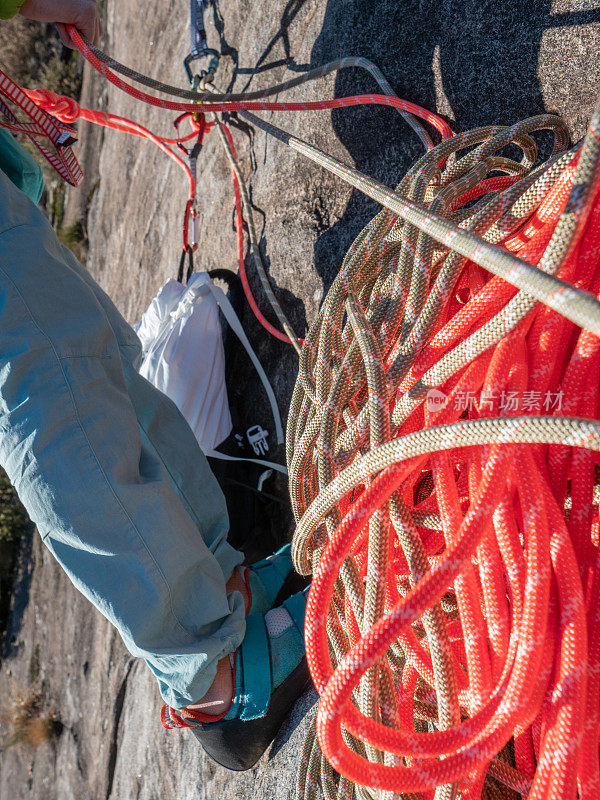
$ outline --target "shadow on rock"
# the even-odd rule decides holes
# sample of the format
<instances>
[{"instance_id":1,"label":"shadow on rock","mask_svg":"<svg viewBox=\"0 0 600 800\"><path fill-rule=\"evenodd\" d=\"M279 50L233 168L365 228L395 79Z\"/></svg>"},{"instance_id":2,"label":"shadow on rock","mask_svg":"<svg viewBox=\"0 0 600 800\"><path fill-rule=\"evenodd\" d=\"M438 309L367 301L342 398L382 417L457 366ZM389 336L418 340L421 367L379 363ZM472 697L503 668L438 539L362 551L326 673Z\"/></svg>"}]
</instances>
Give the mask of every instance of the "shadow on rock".
<instances>
[{"instance_id":1,"label":"shadow on rock","mask_svg":"<svg viewBox=\"0 0 600 800\"><path fill-rule=\"evenodd\" d=\"M315 689L311 687L299 698L279 732L269 752L269 760L275 758L285 747L299 727L311 724L312 718L310 712L317 702L318 695Z\"/></svg>"},{"instance_id":2,"label":"shadow on rock","mask_svg":"<svg viewBox=\"0 0 600 800\"><path fill-rule=\"evenodd\" d=\"M552 0L542 0L525 8L521 0L504 0L483 4L475 0L329 0L320 34L311 52L311 69L343 56L364 56L379 66L399 96L456 119L456 131L493 123L508 124L545 111L538 75L538 58L543 33L551 28L568 28L600 21L600 9L552 14ZM332 112L333 129L351 156L350 163L365 174L393 187L422 152L422 144L394 109L366 106L349 109L337 109ZM315 264L327 291L340 266L344 255L352 240L381 207L355 190L342 219L322 234L315 246ZM335 97L344 97L376 89L376 85L363 69L352 68L339 71L335 85Z\"/></svg>"},{"instance_id":3,"label":"shadow on rock","mask_svg":"<svg viewBox=\"0 0 600 800\"><path fill-rule=\"evenodd\" d=\"M35 564L35 560L33 556L33 546L34 538L38 535L33 524L29 522L25 528L18 555L15 578L12 591L11 610L5 639L0 654L2 660L14 656L18 648L16 644L23 616L29 600L29 592Z\"/></svg>"}]
</instances>

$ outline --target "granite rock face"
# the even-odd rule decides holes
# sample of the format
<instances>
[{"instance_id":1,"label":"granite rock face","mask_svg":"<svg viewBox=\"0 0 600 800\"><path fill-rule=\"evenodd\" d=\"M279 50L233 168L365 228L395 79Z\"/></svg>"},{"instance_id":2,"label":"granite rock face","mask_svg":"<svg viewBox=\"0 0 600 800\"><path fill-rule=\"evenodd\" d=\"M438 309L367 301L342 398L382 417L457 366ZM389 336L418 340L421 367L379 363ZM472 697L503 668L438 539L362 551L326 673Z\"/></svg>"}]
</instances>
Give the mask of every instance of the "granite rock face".
<instances>
[{"instance_id":1,"label":"granite rock face","mask_svg":"<svg viewBox=\"0 0 600 800\"><path fill-rule=\"evenodd\" d=\"M380 67L399 95L442 113L459 131L490 123L508 124L545 110L556 111L568 121L574 142L583 135L600 89L599 63L600 3L588 0L540 0L532 5L513 0L483 3L472 0L236 0L218 0L207 17L208 43L223 52L215 82L219 88L257 89L344 55L365 55ZM13 746L0 755L0 796L52 800L215 800L220 797L291 799L308 710L316 698L310 693L300 702L272 749L250 773L234 775L212 765L186 732L164 732L158 723L159 698L147 669L130 657L109 625L77 593L36 538L25 551L8 646L0 670L0 692L4 698L29 685L41 691L46 709L55 711L64 727L60 738L32 753ZM186 189L179 170L152 145L114 132L84 132L80 150L88 176L85 186L69 200L71 215L89 207L89 268L130 322L136 321L163 281L176 275ZM353 237L378 210L372 202L235 117L230 121L243 172L249 181L263 253L274 290L300 336L311 323ZM295 114L269 113L264 117L389 185L394 185L421 151L419 140L394 111L378 107ZM104 49L123 62L166 81L185 84L182 62L188 47L187 2L117 3L107 0ZM232 189L228 166L216 135L208 134L199 161L199 247L196 260L200 268L235 267ZM274 386L283 413L287 408L298 364L292 349L265 334L247 309L242 321ZM130 116L155 131L170 135L172 115L137 103L87 71L82 104ZM245 358L240 356L229 392L241 418L271 426L265 401ZM293 91L292 97L314 99L374 91L369 75L350 69ZM255 275L249 277L262 310L272 319ZM276 530L281 542L291 536L289 518Z\"/></svg>"}]
</instances>

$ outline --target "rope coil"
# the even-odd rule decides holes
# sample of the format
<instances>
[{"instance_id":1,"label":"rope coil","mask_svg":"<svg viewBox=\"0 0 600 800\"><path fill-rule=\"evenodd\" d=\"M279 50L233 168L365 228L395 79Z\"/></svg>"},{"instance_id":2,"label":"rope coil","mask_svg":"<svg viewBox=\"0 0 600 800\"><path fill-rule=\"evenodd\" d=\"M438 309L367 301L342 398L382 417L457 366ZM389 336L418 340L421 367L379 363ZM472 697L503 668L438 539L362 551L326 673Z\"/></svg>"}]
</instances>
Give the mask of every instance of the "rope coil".
<instances>
[{"instance_id":1,"label":"rope coil","mask_svg":"<svg viewBox=\"0 0 600 800\"><path fill-rule=\"evenodd\" d=\"M290 489L297 526L292 549L297 570L314 576L307 606L306 645L311 673L320 696L314 731L306 741L299 777L298 798L315 799L318 785L326 798L433 798L526 797L536 800L598 797L600 578L598 507L592 501L600 475L600 424L598 420L600 343L584 304L577 323L496 277L419 225L384 209L354 241L305 341L288 422ZM535 265L544 273L595 298L600 290L600 206L598 202L598 110L582 147L565 153L566 132L555 119L555 154L539 165L531 134L548 123L538 117L508 129L479 129L448 140L425 155L407 174L394 193ZM521 163L500 156L509 141L522 148ZM512 178L490 192L497 171ZM337 782L325 765L330 765L343 777ZM449 158L440 170L439 154Z\"/></svg>"}]
</instances>

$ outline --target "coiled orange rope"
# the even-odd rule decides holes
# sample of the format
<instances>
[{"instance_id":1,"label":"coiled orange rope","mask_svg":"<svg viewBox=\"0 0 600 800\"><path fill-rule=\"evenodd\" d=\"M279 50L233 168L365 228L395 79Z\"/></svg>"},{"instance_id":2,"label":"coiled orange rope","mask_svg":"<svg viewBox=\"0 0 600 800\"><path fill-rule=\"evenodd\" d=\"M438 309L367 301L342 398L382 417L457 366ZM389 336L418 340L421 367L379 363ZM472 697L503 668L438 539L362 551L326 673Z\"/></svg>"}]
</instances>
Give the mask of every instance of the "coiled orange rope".
<instances>
[{"instance_id":1,"label":"coiled orange rope","mask_svg":"<svg viewBox=\"0 0 600 800\"><path fill-rule=\"evenodd\" d=\"M600 425L598 421L600 350L598 337L421 234L409 224L382 212L355 241L306 341L288 423L288 457L292 498L298 525L293 544L297 569L314 575L307 608L306 645L312 676L320 695L315 735L308 738L299 778L299 797L313 798L319 784L325 797L478 797L585 798L599 797L600 560L597 488L600 481ZM583 146L534 167L526 152L539 119L516 125L508 137L525 152L521 163L493 154L507 143L499 129L474 131L448 141L454 161L442 172L433 155L420 160L396 190L581 289L600 292L600 221L597 111ZM511 179L485 177L498 169ZM485 143L465 154L464 146Z\"/></svg>"}]
</instances>

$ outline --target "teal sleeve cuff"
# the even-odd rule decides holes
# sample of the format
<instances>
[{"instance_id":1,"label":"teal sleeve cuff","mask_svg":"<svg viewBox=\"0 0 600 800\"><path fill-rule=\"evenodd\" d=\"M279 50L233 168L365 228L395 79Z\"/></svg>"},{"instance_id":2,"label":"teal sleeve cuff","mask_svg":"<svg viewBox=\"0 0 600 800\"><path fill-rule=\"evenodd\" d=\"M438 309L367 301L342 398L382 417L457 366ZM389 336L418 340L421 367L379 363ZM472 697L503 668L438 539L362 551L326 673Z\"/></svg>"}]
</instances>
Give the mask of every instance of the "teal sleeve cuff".
<instances>
[{"instance_id":1,"label":"teal sleeve cuff","mask_svg":"<svg viewBox=\"0 0 600 800\"><path fill-rule=\"evenodd\" d=\"M0 19L8 19L16 15L25 1L26 0L0 0Z\"/></svg>"},{"instance_id":2,"label":"teal sleeve cuff","mask_svg":"<svg viewBox=\"0 0 600 800\"><path fill-rule=\"evenodd\" d=\"M43 189L43 174L42 169L35 159L24 149L8 131L0 128L0 168L17 187L28 195L33 202L37 204L41 197Z\"/></svg>"}]
</instances>

